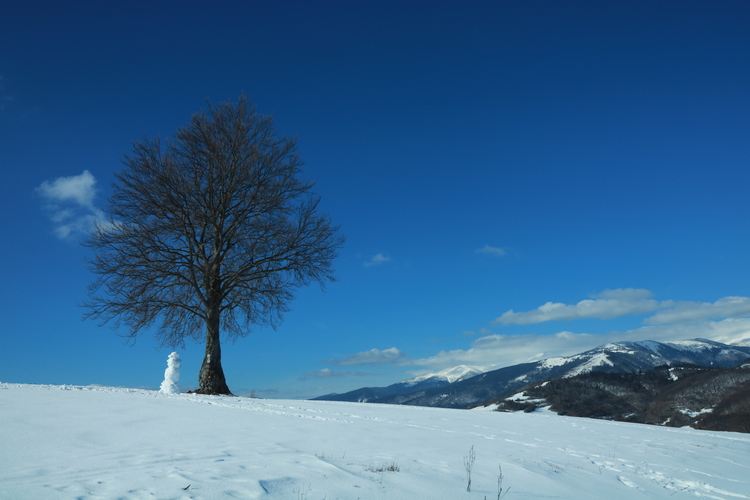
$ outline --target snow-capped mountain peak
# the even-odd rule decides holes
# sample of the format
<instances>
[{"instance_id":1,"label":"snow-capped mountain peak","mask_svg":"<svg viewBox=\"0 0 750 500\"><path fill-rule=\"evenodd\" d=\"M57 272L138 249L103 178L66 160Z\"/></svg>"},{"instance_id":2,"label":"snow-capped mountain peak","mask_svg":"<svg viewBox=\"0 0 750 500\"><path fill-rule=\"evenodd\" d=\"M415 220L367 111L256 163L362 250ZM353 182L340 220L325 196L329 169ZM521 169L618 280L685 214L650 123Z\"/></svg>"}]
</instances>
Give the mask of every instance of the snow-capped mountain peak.
<instances>
[{"instance_id":1,"label":"snow-capped mountain peak","mask_svg":"<svg viewBox=\"0 0 750 500\"><path fill-rule=\"evenodd\" d=\"M462 380L475 376L484 372L484 370L478 367L462 365L446 369L439 372L423 375L401 382L404 384L414 385L425 381L429 379L443 380L449 383L453 383Z\"/></svg>"}]
</instances>

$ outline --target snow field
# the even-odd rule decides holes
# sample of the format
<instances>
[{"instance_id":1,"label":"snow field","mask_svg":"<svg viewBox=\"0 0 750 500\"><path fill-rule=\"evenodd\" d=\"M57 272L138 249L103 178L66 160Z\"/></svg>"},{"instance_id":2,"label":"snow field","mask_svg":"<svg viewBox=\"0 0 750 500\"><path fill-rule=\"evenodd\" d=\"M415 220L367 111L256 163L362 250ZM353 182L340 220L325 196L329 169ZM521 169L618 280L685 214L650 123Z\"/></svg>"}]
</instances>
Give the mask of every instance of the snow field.
<instances>
[{"instance_id":1,"label":"snow field","mask_svg":"<svg viewBox=\"0 0 750 500\"><path fill-rule=\"evenodd\" d=\"M497 499L498 466L502 466L506 499L657 498L701 498L734 499L750 498L750 435L712 432L562 417L547 412L501 413L480 409L470 411L339 402L272 400L159 393L155 391L115 388L0 384L0 499L218 499L222 498L315 500L354 499ZM472 445L476 451L471 492L467 492L464 459Z\"/></svg>"}]
</instances>

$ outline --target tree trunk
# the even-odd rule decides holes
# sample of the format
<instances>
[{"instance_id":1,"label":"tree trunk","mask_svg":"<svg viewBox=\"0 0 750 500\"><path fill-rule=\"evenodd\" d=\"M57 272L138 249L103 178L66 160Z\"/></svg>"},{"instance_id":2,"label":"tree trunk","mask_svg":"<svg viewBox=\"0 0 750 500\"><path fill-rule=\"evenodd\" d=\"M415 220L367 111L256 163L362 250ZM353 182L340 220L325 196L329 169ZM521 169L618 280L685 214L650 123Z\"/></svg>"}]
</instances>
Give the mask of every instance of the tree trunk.
<instances>
[{"instance_id":1,"label":"tree trunk","mask_svg":"<svg viewBox=\"0 0 750 500\"><path fill-rule=\"evenodd\" d=\"M227 386L224 373L221 364L221 354L219 325L220 325L219 307L217 305L209 311L206 327L206 348L204 360L199 375L199 382L200 388L197 392L203 394L213 394L230 395L231 393Z\"/></svg>"}]
</instances>

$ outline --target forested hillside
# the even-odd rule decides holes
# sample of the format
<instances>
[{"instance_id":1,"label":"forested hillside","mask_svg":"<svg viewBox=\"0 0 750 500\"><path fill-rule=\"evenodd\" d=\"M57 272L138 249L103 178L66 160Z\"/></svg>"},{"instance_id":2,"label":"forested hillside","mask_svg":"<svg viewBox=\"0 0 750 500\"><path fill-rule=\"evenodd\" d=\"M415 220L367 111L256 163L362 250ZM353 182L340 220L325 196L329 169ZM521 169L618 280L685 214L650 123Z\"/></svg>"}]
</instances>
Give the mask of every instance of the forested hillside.
<instances>
[{"instance_id":1,"label":"forested hillside","mask_svg":"<svg viewBox=\"0 0 750 500\"><path fill-rule=\"evenodd\" d=\"M563 415L587 417L679 427L688 426L699 429L744 432L750 432L750 364L732 368L718 368L694 366L669 367L664 366L651 370L632 373L614 373L592 372L573 377L533 383L528 385L512 396L491 401L486 404L496 404L499 411L533 411L536 407L549 405L551 410Z\"/></svg>"}]
</instances>

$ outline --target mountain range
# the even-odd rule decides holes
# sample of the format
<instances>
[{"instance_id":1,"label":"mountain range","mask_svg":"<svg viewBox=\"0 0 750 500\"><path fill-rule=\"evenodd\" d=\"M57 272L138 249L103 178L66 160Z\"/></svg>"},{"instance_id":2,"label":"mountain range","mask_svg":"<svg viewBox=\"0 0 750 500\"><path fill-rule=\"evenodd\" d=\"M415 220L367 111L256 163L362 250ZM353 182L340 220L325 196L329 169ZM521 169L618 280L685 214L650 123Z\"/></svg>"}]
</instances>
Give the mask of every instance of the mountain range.
<instances>
[{"instance_id":1,"label":"mountain range","mask_svg":"<svg viewBox=\"0 0 750 500\"><path fill-rule=\"evenodd\" d=\"M314 398L318 400L385 403L450 408L464 408L502 397L528 384L545 380L566 378L592 371L610 373L629 373L650 370L663 365L673 366L686 364L717 367L732 367L750 359L750 346L740 345L729 345L705 339L667 342L645 341L632 342L628 341L610 343L573 356L550 358L534 362L515 365L477 374L477 369L463 366L430 375L404 381L385 387L373 387L357 389L343 394L331 394Z\"/></svg>"},{"instance_id":2,"label":"mountain range","mask_svg":"<svg viewBox=\"0 0 750 500\"><path fill-rule=\"evenodd\" d=\"M435 389L439 389L460 381L470 378L482 373L478 368L460 365L439 372L421 376L396 383L386 387L365 387L342 394L330 394L314 398L313 400L341 401L354 402L391 402L389 398Z\"/></svg>"}]
</instances>

